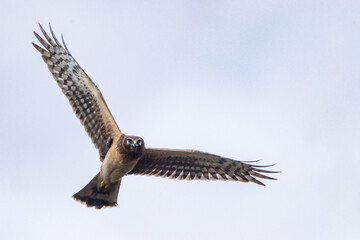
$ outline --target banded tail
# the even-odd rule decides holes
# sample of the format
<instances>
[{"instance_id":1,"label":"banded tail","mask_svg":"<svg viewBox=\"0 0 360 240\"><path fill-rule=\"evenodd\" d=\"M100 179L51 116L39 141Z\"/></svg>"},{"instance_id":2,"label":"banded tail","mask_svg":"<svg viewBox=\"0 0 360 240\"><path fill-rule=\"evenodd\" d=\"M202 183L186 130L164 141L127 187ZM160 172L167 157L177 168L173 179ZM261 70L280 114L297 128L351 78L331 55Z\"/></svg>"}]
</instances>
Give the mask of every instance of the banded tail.
<instances>
[{"instance_id":1,"label":"banded tail","mask_svg":"<svg viewBox=\"0 0 360 240\"><path fill-rule=\"evenodd\" d=\"M111 184L104 189L100 189L98 186L100 182L99 176L99 172L86 186L77 193L73 195L74 199L83 203L88 207L94 207L100 209L103 207L113 207L117 206L117 200L119 189L121 182L121 180L117 182Z\"/></svg>"}]
</instances>

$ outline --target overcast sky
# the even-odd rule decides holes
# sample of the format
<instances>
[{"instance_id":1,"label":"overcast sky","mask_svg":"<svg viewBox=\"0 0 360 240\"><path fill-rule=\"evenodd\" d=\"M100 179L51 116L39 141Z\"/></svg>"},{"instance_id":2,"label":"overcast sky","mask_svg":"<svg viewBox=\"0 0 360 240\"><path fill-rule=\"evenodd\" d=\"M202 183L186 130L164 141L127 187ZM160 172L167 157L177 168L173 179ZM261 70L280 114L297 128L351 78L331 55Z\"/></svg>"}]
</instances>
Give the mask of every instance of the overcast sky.
<instances>
[{"instance_id":1,"label":"overcast sky","mask_svg":"<svg viewBox=\"0 0 360 240\"><path fill-rule=\"evenodd\" d=\"M354 1L59 1L15 1L3 1L0 10L0 33L2 49L0 55L1 107L0 128L0 239L7 239L277 239L360 239L360 126L360 1ZM266 188L251 183L203 181L181 181L152 177L128 176L123 179L119 194L118 207L100 210L89 209L70 198L87 183L100 169L98 153L38 53L30 44L37 41L32 32L39 31L38 21L47 29L49 21L58 37L62 33L72 54L101 90L121 130L127 134L142 136L149 147L196 149L240 160L262 159L263 164L278 164L271 169L282 171L278 181L264 181Z\"/></svg>"}]
</instances>

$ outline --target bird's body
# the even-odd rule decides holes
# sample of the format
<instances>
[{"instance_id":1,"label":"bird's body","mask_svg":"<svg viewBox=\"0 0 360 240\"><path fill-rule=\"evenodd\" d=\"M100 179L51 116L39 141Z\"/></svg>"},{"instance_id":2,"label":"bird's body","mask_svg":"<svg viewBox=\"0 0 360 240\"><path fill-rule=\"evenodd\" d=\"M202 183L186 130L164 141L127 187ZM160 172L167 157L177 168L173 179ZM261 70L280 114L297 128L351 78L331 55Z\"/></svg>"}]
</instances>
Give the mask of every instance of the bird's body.
<instances>
[{"instance_id":1,"label":"bird's body","mask_svg":"<svg viewBox=\"0 0 360 240\"><path fill-rule=\"evenodd\" d=\"M268 179L275 179L259 173L276 173L276 172L261 169L269 166L258 166L207 153L194 150L157 149L145 147L144 141L141 137L125 135L120 131L100 91L97 87L72 56L63 41L64 47L58 41L50 27L52 38L39 26L47 42L35 32L33 32L45 49L33 43L34 47L41 53L42 57L61 89L68 99L76 115L80 120L99 153L102 164L99 172L86 186L73 196L77 200L81 201L89 207L95 207L99 209L108 206L116 206L118 193L122 178L127 175L149 175L165 177L174 179L201 180L229 180L245 182L252 182L263 185L256 177Z\"/></svg>"},{"instance_id":2,"label":"bird's body","mask_svg":"<svg viewBox=\"0 0 360 240\"><path fill-rule=\"evenodd\" d=\"M118 181L135 167L139 159L139 156L138 158L134 158L125 154L123 154L116 150L112 151L109 151L101 166L100 174L103 181L111 183L111 182L115 182Z\"/></svg>"},{"instance_id":3,"label":"bird's body","mask_svg":"<svg viewBox=\"0 0 360 240\"><path fill-rule=\"evenodd\" d=\"M127 148L123 147L127 145L122 142L132 139L139 139L139 137L131 136L127 136L123 134L119 138L114 141L118 144L113 144L106 155L101 167L100 175L103 181L112 183L118 181L135 167L135 166L144 153L144 146L140 146L142 147L131 151L130 149L125 149Z\"/></svg>"}]
</instances>

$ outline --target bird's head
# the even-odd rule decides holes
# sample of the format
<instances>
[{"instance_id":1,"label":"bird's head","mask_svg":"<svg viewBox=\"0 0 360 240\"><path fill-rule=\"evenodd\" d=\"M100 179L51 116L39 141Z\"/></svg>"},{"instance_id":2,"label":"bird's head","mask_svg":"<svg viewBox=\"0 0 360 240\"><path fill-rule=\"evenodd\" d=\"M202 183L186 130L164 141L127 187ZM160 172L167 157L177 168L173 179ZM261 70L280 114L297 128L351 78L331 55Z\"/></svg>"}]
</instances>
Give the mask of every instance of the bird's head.
<instances>
[{"instance_id":1,"label":"bird's head","mask_svg":"<svg viewBox=\"0 0 360 240\"><path fill-rule=\"evenodd\" d=\"M123 152L131 154L136 154L134 155L140 154L140 156L143 152L145 148L144 140L140 137L136 136L126 136L122 135L124 136L120 139L118 148Z\"/></svg>"}]
</instances>

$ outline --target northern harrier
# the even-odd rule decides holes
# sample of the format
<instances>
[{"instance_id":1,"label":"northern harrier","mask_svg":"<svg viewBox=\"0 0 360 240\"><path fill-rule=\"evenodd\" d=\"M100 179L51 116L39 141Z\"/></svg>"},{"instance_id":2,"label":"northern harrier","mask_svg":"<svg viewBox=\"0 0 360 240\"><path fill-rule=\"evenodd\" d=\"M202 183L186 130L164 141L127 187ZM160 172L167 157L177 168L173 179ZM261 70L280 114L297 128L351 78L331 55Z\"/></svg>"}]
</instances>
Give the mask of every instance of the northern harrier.
<instances>
[{"instance_id":1,"label":"northern harrier","mask_svg":"<svg viewBox=\"0 0 360 240\"><path fill-rule=\"evenodd\" d=\"M264 186L256 177L267 179L275 179L259 173L277 173L273 171L263 170L263 166L253 165L248 162L242 162L211 154L194 150L180 150L147 148L142 137L125 135L120 131L100 91L90 78L71 55L62 37L63 47L55 36L50 25L51 38L39 24L46 41L35 32L36 37L44 48L33 43L34 47L41 53L42 57L59 86L68 99L73 109L95 146L99 151L100 159L102 163L99 173L81 190L72 197L90 207L94 207L98 209L109 206L116 206L118 193L122 177L129 174L138 175L149 175L165 177L173 179L202 180L229 180L245 182L253 182Z\"/></svg>"}]
</instances>

